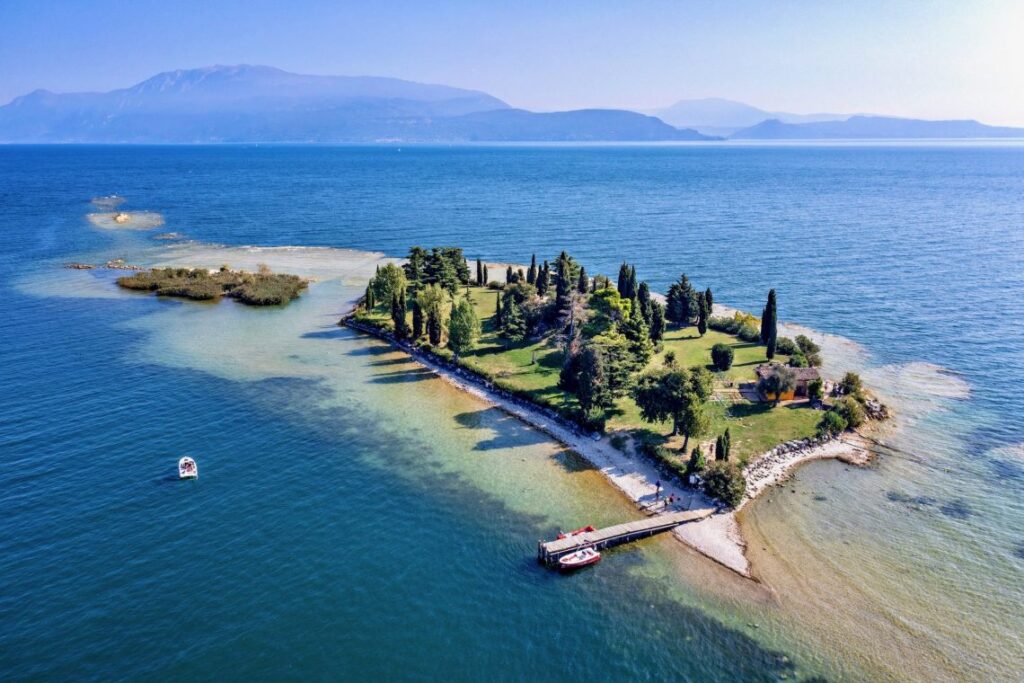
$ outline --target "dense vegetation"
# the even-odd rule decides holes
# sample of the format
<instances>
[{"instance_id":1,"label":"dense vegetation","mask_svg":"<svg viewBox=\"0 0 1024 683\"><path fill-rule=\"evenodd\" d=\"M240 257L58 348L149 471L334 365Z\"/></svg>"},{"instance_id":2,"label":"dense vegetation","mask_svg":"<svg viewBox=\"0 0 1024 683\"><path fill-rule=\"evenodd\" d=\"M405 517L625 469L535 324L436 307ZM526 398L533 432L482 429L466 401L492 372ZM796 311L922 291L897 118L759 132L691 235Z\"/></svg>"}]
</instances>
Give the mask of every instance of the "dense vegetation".
<instances>
[{"instance_id":1,"label":"dense vegetation","mask_svg":"<svg viewBox=\"0 0 1024 683\"><path fill-rule=\"evenodd\" d=\"M711 288L699 289L683 274L672 284L662 305L631 264L622 263L615 279L591 274L566 251L547 261L531 256L528 267L502 266L495 281L480 259L471 268L460 248L411 248L406 264L382 266L367 287L364 303L355 317L483 375L500 388L556 410L585 427L631 435L637 447L681 475L700 473L720 462L712 481L730 505L744 489L741 470L749 457L785 441L814 435L823 414L804 403L776 407L742 397L736 383L753 383L755 368L773 357L777 363L801 367L820 364L819 350L806 336L791 340L777 336L776 293L770 291L763 321L746 314L712 317L714 300ZM628 448L628 439L616 438L617 447Z\"/></svg>"},{"instance_id":2,"label":"dense vegetation","mask_svg":"<svg viewBox=\"0 0 1024 683\"><path fill-rule=\"evenodd\" d=\"M213 301L225 296L234 298L245 304L258 306L283 305L297 297L308 285L307 281L294 275L271 273L268 267L261 265L257 273L230 270L226 266L215 272L202 269L174 268L158 268L118 278L116 284L127 289L154 292L158 295L180 297L198 301Z\"/></svg>"}]
</instances>

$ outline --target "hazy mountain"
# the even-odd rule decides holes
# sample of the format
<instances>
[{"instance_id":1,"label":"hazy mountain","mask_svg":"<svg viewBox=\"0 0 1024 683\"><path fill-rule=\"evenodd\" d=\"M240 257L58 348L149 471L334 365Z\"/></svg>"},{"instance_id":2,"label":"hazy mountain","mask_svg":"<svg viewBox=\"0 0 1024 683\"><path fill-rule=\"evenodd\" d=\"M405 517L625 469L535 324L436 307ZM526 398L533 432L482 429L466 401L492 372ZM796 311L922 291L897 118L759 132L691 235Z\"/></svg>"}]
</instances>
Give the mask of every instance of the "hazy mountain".
<instances>
[{"instance_id":1,"label":"hazy mountain","mask_svg":"<svg viewBox=\"0 0 1024 683\"><path fill-rule=\"evenodd\" d=\"M507 104L483 92L376 77L316 76L293 74L268 66L214 66L162 73L132 87L104 93L57 94L40 90L18 98L0 109L0 142L329 142L391 140L429 141L464 140L651 140L705 139L695 132L681 132L656 119L631 112L593 110L542 115L509 108Z\"/></svg>"},{"instance_id":2,"label":"hazy mountain","mask_svg":"<svg viewBox=\"0 0 1024 683\"><path fill-rule=\"evenodd\" d=\"M703 135L693 130L676 129L657 118L628 111L593 109L546 113L536 113L518 109L507 109L494 111L473 113L432 123L432 132L442 138L470 141L656 141L721 139Z\"/></svg>"},{"instance_id":3,"label":"hazy mountain","mask_svg":"<svg viewBox=\"0 0 1024 683\"><path fill-rule=\"evenodd\" d=\"M840 120L846 119L849 115L825 113L813 114L796 114L784 112L770 112L741 102L720 98L683 99L666 108L650 112L670 124L677 127L692 128L704 133L719 135L728 134L740 129L750 127L769 119L778 119L787 123L797 123Z\"/></svg>"},{"instance_id":4,"label":"hazy mountain","mask_svg":"<svg viewBox=\"0 0 1024 683\"><path fill-rule=\"evenodd\" d=\"M730 135L731 139L879 139L883 138L900 139L982 138L997 138L1024 137L1024 128L996 127L983 124L973 120L956 120L936 121L889 117L857 115L843 121L804 123L786 123L776 119L768 120Z\"/></svg>"}]
</instances>

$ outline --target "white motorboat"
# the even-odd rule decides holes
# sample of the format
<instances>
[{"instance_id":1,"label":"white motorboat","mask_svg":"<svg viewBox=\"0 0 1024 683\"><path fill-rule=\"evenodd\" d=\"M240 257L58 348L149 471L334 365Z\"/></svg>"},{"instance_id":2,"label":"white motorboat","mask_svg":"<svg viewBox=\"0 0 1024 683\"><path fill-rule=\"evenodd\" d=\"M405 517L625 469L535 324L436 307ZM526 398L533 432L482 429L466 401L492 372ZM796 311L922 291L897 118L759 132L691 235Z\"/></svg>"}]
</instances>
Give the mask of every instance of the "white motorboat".
<instances>
[{"instance_id":1,"label":"white motorboat","mask_svg":"<svg viewBox=\"0 0 1024 683\"><path fill-rule=\"evenodd\" d=\"M180 459L178 463L179 479L194 479L198 478L198 469L195 460L190 457L186 456Z\"/></svg>"},{"instance_id":2,"label":"white motorboat","mask_svg":"<svg viewBox=\"0 0 1024 683\"><path fill-rule=\"evenodd\" d=\"M564 571L577 569L583 567L595 564L600 561L601 557L600 553L592 548L584 548L564 556L558 560L560 569Z\"/></svg>"}]
</instances>

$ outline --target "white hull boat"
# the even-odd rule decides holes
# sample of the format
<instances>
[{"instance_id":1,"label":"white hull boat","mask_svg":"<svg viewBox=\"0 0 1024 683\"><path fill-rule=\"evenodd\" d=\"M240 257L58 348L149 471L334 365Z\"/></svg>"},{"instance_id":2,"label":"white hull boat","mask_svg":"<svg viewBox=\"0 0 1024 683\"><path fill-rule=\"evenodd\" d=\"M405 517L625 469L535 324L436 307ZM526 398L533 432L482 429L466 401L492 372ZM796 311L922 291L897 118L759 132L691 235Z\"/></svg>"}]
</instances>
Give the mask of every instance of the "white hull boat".
<instances>
[{"instance_id":1,"label":"white hull boat","mask_svg":"<svg viewBox=\"0 0 1024 683\"><path fill-rule=\"evenodd\" d=\"M179 479L198 479L198 471L196 463L192 458L186 456L181 458L178 463Z\"/></svg>"}]
</instances>

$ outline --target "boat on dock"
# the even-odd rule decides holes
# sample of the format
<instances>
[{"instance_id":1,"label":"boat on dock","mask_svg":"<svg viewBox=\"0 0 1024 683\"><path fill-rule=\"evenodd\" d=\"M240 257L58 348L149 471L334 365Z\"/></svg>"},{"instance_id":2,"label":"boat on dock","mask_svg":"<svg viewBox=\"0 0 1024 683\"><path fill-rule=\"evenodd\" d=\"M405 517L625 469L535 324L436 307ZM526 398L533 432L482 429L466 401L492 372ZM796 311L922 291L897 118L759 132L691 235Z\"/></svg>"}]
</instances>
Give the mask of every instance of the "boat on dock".
<instances>
[{"instance_id":1,"label":"boat on dock","mask_svg":"<svg viewBox=\"0 0 1024 683\"><path fill-rule=\"evenodd\" d=\"M180 459L178 463L179 479L198 479L198 469L195 461L192 457L185 456Z\"/></svg>"},{"instance_id":2,"label":"boat on dock","mask_svg":"<svg viewBox=\"0 0 1024 683\"><path fill-rule=\"evenodd\" d=\"M593 549L588 547L563 556L558 560L559 568L563 571L570 571L598 563L601 559L601 553Z\"/></svg>"},{"instance_id":3,"label":"boat on dock","mask_svg":"<svg viewBox=\"0 0 1024 683\"><path fill-rule=\"evenodd\" d=\"M567 533L565 532L559 533L556 538L560 540L563 539L589 532L592 532L596 530L593 525L588 525Z\"/></svg>"}]
</instances>

